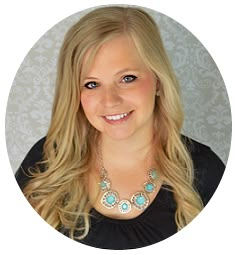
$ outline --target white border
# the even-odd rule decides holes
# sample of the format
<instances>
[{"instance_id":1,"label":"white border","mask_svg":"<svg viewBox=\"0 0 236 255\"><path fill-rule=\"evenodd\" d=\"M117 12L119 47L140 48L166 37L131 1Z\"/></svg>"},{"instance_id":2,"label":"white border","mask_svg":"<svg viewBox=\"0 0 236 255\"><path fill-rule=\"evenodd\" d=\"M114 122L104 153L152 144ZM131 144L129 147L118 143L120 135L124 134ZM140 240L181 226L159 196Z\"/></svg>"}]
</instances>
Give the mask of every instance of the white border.
<instances>
[{"instance_id":1,"label":"white border","mask_svg":"<svg viewBox=\"0 0 236 255\"><path fill-rule=\"evenodd\" d=\"M76 0L56 1L43 0L39 1L21 0L9 0L1 3L0 28L1 33L0 62L1 105L0 109L1 123L0 130L1 134L0 138L1 172L0 184L1 204L1 228L0 235L1 239L0 254L7 254L17 253L22 254L59 254L73 254L91 251L100 254L110 254L114 251L96 249L81 245L61 235L43 222L29 205L21 193L14 179L6 151L4 130L6 105L9 91L16 72L29 50L44 33L58 22L76 12L94 6L104 4L133 4L153 9L163 13L176 20L188 29L201 41L212 56L222 74L230 99L233 117L235 113L234 87L236 83L235 74L235 29L234 25L236 22L233 1L211 1L167 0L151 1L128 0L124 1L80 1ZM234 242L234 234L229 232L236 227L235 217L236 213L234 202L233 189L236 178L234 170L233 157L235 153L235 142L233 141L225 175L220 185L210 203L198 217L192 223L179 233L163 242L146 248L124 251L124 253L143 254L147 252L155 252L159 254L204 254L217 252L218 254L233 250Z\"/></svg>"}]
</instances>

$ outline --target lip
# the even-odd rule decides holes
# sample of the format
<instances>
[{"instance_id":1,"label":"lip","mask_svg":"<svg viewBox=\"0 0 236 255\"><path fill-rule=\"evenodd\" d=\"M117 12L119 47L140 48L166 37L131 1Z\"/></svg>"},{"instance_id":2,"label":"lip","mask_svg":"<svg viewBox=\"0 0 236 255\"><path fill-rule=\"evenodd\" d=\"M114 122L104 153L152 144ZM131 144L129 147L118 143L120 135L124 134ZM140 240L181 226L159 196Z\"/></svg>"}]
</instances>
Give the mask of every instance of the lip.
<instances>
[{"instance_id":1,"label":"lip","mask_svg":"<svg viewBox=\"0 0 236 255\"><path fill-rule=\"evenodd\" d=\"M126 112L115 114L111 114L103 116L102 117L107 123L112 124L120 124L128 120L131 116L134 111L128 111L130 112ZM116 118L117 116L117 119L113 119L111 118Z\"/></svg>"}]
</instances>

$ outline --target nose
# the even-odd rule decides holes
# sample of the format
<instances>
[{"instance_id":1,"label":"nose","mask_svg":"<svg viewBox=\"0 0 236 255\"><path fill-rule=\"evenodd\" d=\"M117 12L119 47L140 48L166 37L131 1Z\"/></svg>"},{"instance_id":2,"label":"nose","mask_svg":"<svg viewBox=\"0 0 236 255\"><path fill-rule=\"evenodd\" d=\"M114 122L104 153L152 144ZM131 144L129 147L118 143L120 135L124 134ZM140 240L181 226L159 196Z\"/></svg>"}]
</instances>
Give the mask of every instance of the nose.
<instances>
[{"instance_id":1,"label":"nose","mask_svg":"<svg viewBox=\"0 0 236 255\"><path fill-rule=\"evenodd\" d=\"M109 108L113 108L120 105L122 102L122 98L117 88L111 86L104 89L103 94L101 100L101 104L105 107Z\"/></svg>"}]
</instances>

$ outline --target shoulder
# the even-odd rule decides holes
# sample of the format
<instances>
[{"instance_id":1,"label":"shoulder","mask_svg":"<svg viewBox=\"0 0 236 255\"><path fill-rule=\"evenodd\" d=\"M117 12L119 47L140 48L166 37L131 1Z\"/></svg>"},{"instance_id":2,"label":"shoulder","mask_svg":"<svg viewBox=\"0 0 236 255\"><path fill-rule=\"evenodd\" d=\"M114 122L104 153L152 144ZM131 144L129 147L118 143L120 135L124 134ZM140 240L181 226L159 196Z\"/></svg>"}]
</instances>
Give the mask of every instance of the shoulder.
<instances>
[{"instance_id":1,"label":"shoulder","mask_svg":"<svg viewBox=\"0 0 236 255\"><path fill-rule=\"evenodd\" d=\"M43 150L44 144L46 140L46 137L43 137L33 145L25 157L23 161L17 171L15 175L16 180L21 189L23 189L31 177L30 176L29 169L35 167L37 163L43 160Z\"/></svg>"},{"instance_id":2,"label":"shoulder","mask_svg":"<svg viewBox=\"0 0 236 255\"><path fill-rule=\"evenodd\" d=\"M193 162L194 170L194 183L195 187L198 191L202 199L204 204L206 205L216 190L219 184L224 173L225 167L224 163L222 161L212 149L208 146L189 138L183 136L183 140L191 156Z\"/></svg>"}]
</instances>

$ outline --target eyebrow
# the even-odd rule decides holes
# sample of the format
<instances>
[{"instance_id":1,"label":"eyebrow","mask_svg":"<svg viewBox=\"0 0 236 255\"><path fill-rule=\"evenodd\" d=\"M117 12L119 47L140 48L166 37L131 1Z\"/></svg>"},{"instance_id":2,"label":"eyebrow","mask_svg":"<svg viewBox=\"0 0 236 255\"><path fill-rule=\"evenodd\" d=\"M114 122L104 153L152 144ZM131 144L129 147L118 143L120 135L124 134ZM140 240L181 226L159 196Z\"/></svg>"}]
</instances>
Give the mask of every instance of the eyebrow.
<instances>
[{"instance_id":1,"label":"eyebrow","mask_svg":"<svg viewBox=\"0 0 236 255\"><path fill-rule=\"evenodd\" d=\"M131 72L135 71L135 72L139 71L139 69L131 68L126 68L122 69L118 71L114 74L115 76L125 72ZM90 76L89 77L85 77L84 80L97 80L98 78Z\"/></svg>"},{"instance_id":2,"label":"eyebrow","mask_svg":"<svg viewBox=\"0 0 236 255\"><path fill-rule=\"evenodd\" d=\"M118 74L130 71L132 72L133 71L137 71L140 69L132 68L125 68L121 70L120 70L115 73L115 75L119 75Z\"/></svg>"}]
</instances>

